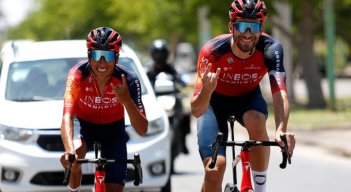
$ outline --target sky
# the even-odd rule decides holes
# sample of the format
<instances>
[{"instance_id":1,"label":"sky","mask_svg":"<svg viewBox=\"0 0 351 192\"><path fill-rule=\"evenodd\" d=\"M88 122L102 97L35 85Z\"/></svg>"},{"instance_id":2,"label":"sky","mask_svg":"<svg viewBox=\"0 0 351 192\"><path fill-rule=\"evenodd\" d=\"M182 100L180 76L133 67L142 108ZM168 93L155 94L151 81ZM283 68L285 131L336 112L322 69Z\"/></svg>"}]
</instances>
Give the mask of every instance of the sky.
<instances>
[{"instance_id":1,"label":"sky","mask_svg":"<svg viewBox=\"0 0 351 192\"><path fill-rule=\"evenodd\" d=\"M5 17L4 20L0 21L0 27L3 27L7 25L12 26L17 24L22 21L25 17L31 5L32 1L33 0L0 0L0 8L2 13Z\"/></svg>"}]
</instances>

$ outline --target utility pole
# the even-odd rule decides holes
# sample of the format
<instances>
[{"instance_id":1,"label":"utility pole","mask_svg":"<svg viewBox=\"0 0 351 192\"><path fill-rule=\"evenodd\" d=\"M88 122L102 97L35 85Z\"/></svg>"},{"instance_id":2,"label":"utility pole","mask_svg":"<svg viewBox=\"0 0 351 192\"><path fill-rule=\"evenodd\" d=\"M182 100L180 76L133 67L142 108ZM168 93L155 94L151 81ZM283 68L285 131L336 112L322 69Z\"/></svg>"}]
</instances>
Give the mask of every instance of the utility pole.
<instances>
[{"instance_id":1,"label":"utility pole","mask_svg":"<svg viewBox=\"0 0 351 192\"><path fill-rule=\"evenodd\" d=\"M327 44L327 53L326 58L327 70L327 74L329 85L329 103L331 110L335 111L336 110L335 97L335 81L334 68L335 64L334 53L335 33L334 6L334 0L324 0L324 21L325 33Z\"/></svg>"},{"instance_id":2,"label":"utility pole","mask_svg":"<svg viewBox=\"0 0 351 192\"><path fill-rule=\"evenodd\" d=\"M210 39L211 32L209 18L208 20L209 11L209 7L207 6L203 6L198 9L199 33L199 48L201 48L204 43Z\"/></svg>"}]
</instances>

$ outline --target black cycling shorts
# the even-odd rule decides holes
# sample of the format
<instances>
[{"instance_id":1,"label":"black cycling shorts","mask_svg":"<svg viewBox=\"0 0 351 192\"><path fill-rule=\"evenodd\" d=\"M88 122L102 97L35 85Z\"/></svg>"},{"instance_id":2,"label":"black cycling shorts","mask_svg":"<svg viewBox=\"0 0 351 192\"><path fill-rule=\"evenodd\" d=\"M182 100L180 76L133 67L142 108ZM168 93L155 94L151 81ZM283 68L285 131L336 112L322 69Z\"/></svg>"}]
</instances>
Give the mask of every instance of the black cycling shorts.
<instances>
[{"instance_id":1,"label":"black cycling shorts","mask_svg":"<svg viewBox=\"0 0 351 192\"><path fill-rule=\"evenodd\" d=\"M246 94L239 96L225 96L214 92L211 97L210 103L208 108L202 116L198 118L197 124L198 134L198 141L199 151L202 159L206 158L211 156L211 145L215 139L217 134L219 131L223 133L223 138L228 138L228 125L227 121L230 116L235 116L236 120L244 127L243 116L246 111L253 110L263 113L267 119L268 114L267 105L258 86L254 90ZM220 155L225 156L225 147L220 147L218 153Z\"/></svg>"},{"instance_id":2,"label":"black cycling shorts","mask_svg":"<svg viewBox=\"0 0 351 192\"><path fill-rule=\"evenodd\" d=\"M95 141L100 142L101 144L101 157L109 159L127 160L127 148L126 144L128 139L125 129L125 124L124 120L120 120L109 124L94 124L83 120L78 118L81 127L80 132L82 140L86 142L88 149L92 147ZM126 181L127 168L127 164L108 164L105 166L106 174L105 183L114 183L124 185Z\"/></svg>"}]
</instances>

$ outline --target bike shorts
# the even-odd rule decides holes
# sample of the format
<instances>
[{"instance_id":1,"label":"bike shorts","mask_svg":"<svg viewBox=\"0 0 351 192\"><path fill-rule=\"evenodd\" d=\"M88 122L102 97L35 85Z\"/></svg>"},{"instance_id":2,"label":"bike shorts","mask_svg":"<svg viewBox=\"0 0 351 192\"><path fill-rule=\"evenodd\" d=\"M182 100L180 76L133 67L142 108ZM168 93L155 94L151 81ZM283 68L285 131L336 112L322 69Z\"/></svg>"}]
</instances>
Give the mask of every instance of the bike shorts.
<instances>
[{"instance_id":1,"label":"bike shorts","mask_svg":"<svg viewBox=\"0 0 351 192\"><path fill-rule=\"evenodd\" d=\"M124 120L120 120L109 124L94 124L83 120L78 118L81 127L80 134L81 140L85 141L88 149L91 149L95 141L101 143L101 157L110 159L127 160L127 147L126 145L128 138L127 134L125 130L125 124ZM106 164L105 167L106 175L105 179L105 183L114 183L118 184L125 185L127 172L127 164Z\"/></svg>"},{"instance_id":2,"label":"bike shorts","mask_svg":"<svg viewBox=\"0 0 351 192\"><path fill-rule=\"evenodd\" d=\"M197 132L199 152L202 159L203 160L208 157L212 157L211 146L215 139L219 131L223 133L223 139L227 141L228 135L228 125L227 121L230 116L234 116L237 121L243 126L245 127L243 120L243 116L246 111L250 110L254 110L263 113L267 119L268 115L267 105L258 86L252 91L246 94L239 96L225 96L214 92L211 97L210 103L208 108L203 115L198 118L197 123ZM226 157L226 148L222 145L218 150L218 155Z\"/></svg>"}]
</instances>

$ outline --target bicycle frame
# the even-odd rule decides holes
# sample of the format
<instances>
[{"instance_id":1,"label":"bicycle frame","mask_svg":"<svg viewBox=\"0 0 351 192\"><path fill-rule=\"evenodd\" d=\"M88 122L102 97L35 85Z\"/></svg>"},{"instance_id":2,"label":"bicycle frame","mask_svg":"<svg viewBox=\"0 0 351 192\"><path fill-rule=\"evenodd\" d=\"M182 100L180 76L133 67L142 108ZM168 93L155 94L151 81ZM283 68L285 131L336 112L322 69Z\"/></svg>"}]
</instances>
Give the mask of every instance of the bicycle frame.
<instances>
[{"instance_id":1,"label":"bicycle frame","mask_svg":"<svg viewBox=\"0 0 351 192\"><path fill-rule=\"evenodd\" d=\"M225 188L225 192L239 192L237 185L236 165L241 161L242 169L242 173L241 188L240 192L253 192L253 189L251 179L250 151L251 148L257 146L278 146L280 147L278 143L274 141L258 141L250 140L246 141L238 142L234 140L234 127L235 117L231 116L228 120L229 125L230 123L231 135L231 141L226 141L222 142L223 135L220 131L217 135L216 139L212 145L212 159L209 168L214 168L216 162L218 151L219 146L228 146L232 147L233 163L232 162L233 168L232 166L233 172L233 186L228 182ZM282 150L282 162L279 167L283 169L286 167L287 163L291 164L291 158L288 152L286 137L285 136L281 136L282 141L284 142L285 146ZM241 146L241 150L240 155L235 157L235 146Z\"/></svg>"},{"instance_id":2,"label":"bicycle frame","mask_svg":"<svg viewBox=\"0 0 351 192\"><path fill-rule=\"evenodd\" d=\"M105 169L105 165L102 163L96 163L95 167L95 171L94 188L95 188L94 192L105 192L105 178L106 174ZM101 145L98 143L94 143L93 148L94 146L95 155L95 159L97 159L101 158ZM78 161L79 163L79 160Z\"/></svg>"},{"instance_id":3,"label":"bicycle frame","mask_svg":"<svg viewBox=\"0 0 351 192\"><path fill-rule=\"evenodd\" d=\"M105 175L106 177L105 166L107 164L117 163L132 164L134 167L134 185L137 186L141 183L143 178L142 175L142 170L140 164L141 163L139 154L134 154L134 159L121 160L107 159L101 157L101 144L97 142L95 142L93 146L95 154L95 159L77 159L77 163L91 163L95 164L94 185L94 192L105 192ZM68 169L65 169L64 180L62 184L67 185L69 180L72 164L75 160L74 156L70 155L69 160L70 164Z\"/></svg>"}]
</instances>

